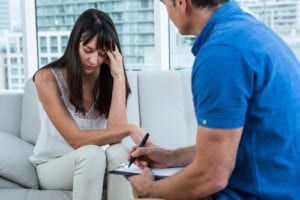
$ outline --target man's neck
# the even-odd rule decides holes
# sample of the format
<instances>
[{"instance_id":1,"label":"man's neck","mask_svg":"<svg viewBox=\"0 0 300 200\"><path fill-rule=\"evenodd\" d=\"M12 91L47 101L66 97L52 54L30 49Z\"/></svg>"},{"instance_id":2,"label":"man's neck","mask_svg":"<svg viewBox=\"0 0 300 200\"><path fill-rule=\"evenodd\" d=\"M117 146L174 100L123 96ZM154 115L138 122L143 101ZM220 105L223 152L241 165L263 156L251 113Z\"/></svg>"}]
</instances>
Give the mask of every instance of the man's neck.
<instances>
[{"instance_id":1,"label":"man's neck","mask_svg":"<svg viewBox=\"0 0 300 200\"><path fill-rule=\"evenodd\" d=\"M216 11L217 9L223 5L224 4L219 4L219 5L215 7L210 9L204 8L194 8L194 11L192 12L191 21L192 25L193 23L193 28L191 32L191 34L196 36L200 34L200 33L203 29L206 24L211 17Z\"/></svg>"}]
</instances>

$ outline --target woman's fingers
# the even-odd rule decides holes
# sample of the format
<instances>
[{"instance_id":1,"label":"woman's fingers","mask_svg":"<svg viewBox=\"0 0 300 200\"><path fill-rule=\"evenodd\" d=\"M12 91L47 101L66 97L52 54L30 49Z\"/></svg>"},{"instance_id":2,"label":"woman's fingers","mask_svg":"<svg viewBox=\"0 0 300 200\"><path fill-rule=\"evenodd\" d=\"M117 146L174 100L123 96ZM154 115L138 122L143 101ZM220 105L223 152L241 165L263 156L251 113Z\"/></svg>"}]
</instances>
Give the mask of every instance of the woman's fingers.
<instances>
[{"instance_id":1,"label":"woman's fingers","mask_svg":"<svg viewBox=\"0 0 300 200\"><path fill-rule=\"evenodd\" d=\"M118 75L123 74L123 65L122 56L119 51L117 46L116 45L115 50L111 51L107 51L106 53L108 57L108 63L106 62L109 66L111 71L111 74L113 77Z\"/></svg>"}]
</instances>

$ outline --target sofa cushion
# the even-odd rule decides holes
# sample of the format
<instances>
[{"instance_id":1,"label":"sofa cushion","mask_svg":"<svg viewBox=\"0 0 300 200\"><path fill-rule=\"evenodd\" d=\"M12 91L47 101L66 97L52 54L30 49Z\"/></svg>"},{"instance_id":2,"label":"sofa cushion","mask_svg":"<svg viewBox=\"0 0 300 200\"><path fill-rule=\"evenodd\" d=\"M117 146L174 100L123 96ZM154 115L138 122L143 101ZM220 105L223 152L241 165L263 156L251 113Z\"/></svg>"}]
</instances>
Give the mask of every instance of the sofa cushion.
<instances>
[{"instance_id":1,"label":"sofa cushion","mask_svg":"<svg viewBox=\"0 0 300 200\"><path fill-rule=\"evenodd\" d=\"M137 72L128 71L127 74L129 84L131 88L131 93L128 98L127 107L127 112L128 122L130 123L139 124L140 122L139 110L138 87Z\"/></svg>"},{"instance_id":2,"label":"sofa cushion","mask_svg":"<svg viewBox=\"0 0 300 200\"><path fill-rule=\"evenodd\" d=\"M194 134L196 130L195 116L193 115L192 100L190 89L190 77L188 76L189 72L184 73L180 70L176 71L147 71L138 73L139 97L141 126L150 133L151 137L156 144L165 148L173 149L193 144L195 139L191 140L190 133Z\"/></svg>"},{"instance_id":3,"label":"sofa cushion","mask_svg":"<svg viewBox=\"0 0 300 200\"><path fill-rule=\"evenodd\" d=\"M192 145L195 144L196 140L197 128L197 122L194 109L193 103L193 99L191 87L191 68L186 69L177 71L180 73L181 77L181 82L183 89L183 95L185 107L185 112L184 112L186 127L187 132L188 136L188 145Z\"/></svg>"},{"instance_id":4,"label":"sofa cushion","mask_svg":"<svg viewBox=\"0 0 300 200\"><path fill-rule=\"evenodd\" d=\"M34 165L30 162L28 158L32 155L33 151L33 147L32 145L9 133L4 132L0 131L0 145L1 149L0 154L0 176L6 178L4 179L10 180L18 184L31 188L38 188L39 186L38 180L36 172Z\"/></svg>"},{"instance_id":5,"label":"sofa cushion","mask_svg":"<svg viewBox=\"0 0 300 200\"><path fill-rule=\"evenodd\" d=\"M22 186L20 186L20 185L3 178L4 177L0 177L0 189L7 188L22 188Z\"/></svg>"},{"instance_id":6,"label":"sofa cushion","mask_svg":"<svg viewBox=\"0 0 300 200\"><path fill-rule=\"evenodd\" d=\"M26 82L23 98L22 105L22 109L21 130L21 138L26 141L32 144L35 144L40 130L40 122L38 110L38 99L36 90L35 85L31 78Z\"/></svg>"},{"instance_id":7,"label":"sofa cushion","mask_svg":"<svg viewBox=\"0 0 300 200\"><path fill-rule=\"evenodd\" d=\"M17 92L19 93L1 93L0 96L0 112L1 110L0 119L0 130L8 132L20 137L20 132L21 116L21 112L20 112L22 104L22 95L24 94Z\"/></svg>"}]
</instances>

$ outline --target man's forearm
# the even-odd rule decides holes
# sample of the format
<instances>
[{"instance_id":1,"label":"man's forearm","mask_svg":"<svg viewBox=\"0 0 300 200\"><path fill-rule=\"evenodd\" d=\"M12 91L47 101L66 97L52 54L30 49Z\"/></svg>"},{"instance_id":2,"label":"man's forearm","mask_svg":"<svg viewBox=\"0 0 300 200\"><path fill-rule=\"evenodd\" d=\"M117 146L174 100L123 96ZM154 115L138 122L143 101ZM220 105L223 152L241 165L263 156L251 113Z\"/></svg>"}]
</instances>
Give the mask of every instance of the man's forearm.
<instances>
[{"instance_id":1,"label":"man's forearm","mask_svg":"<svg viewBox=\"0 0 300 200\"><path fill-rule=\"evenodd\" d=\"M205 173L203 170L195 169L196 166L189 165L189 166L185 168L180 172L170 177L156 181L152 182L151 187L150 186L148 192L145 197L159 198L164 199L176 200L190 199L197 199L205 197L211 194L217 190L214 188L211 180L210 179L209 174Z\"/></svg>"},{"instance_id":2,"label":"man's forearm","mask_svg":"<svg viewBox=\"0 0 300 200\"><path fill-rule=\"evenodd\" d=\"M167 167L183 167L188 165L193 161L195 154L195 146L189 146L191 147L187 147L174 150L171 150L171 155L172 155L167 165Z\"/></svg>"}]
</instances>

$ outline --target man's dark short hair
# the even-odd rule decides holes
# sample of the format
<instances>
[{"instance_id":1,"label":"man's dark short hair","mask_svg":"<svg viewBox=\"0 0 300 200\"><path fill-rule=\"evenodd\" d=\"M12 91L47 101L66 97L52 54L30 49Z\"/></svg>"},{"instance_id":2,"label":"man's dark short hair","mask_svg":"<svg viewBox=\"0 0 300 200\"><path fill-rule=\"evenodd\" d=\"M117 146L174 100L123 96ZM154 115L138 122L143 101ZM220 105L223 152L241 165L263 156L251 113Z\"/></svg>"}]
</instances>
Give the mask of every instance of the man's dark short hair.
<instances>
[{"instance_id":1,"label":"man's dark short hair","mask_svg":"<svg viewBox=\"0 0 300 200\"><path fill-rule=\"evenodd\" d=\"M220 4L222 4L227 2L230 0L191 0L193 5L198 8L213 8ZM175 1L175 0L171 0L173 4Z\"/></svg>"}]
</instances>

